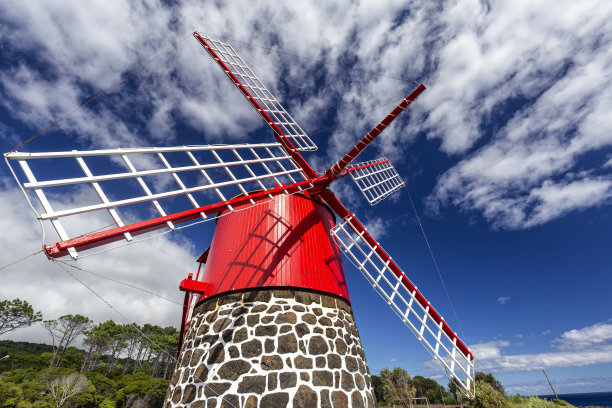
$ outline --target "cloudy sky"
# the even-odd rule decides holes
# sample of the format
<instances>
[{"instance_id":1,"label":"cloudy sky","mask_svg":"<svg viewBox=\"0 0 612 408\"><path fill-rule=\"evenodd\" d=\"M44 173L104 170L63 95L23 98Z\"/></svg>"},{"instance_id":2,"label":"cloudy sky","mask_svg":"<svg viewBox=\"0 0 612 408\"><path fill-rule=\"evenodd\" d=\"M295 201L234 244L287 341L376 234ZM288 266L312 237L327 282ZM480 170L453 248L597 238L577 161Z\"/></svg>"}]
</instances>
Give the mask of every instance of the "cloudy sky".
<instances>
[{"instance_id":1,"label":"cloudy sky","mask_svg":"<svg viewBox=\"0 0 612 408\"><path fill-rule=\"evenodd\" d=\"M195 30L229 40L319 146L318 152L304 154L317 170L324 170L361 137L421 81L429 88L363 157L389 156L407 184L438 262L458 318L452 310L415 219L406 190L371 208L346 179L336 187L344 203L369 225L373 233L476 354L478 369L496 374L511 393L548 393L541 369L546 369L558 392L612 391L612 315L610 307L612 206L612 2L602 0L484 1L414 2L388 1L279 4L275 2L174 2L170 5L153 1L29 2L7 0L0 3L0 142L4 153L14 148L151 58L160 56L126 80L23 147L21 151L48 151L97 148L272 141L271 132L190 35ZM180 302L177 282L196 268L194 259L208 246L214 226L202 225L80 260L78 267L134 284ZM79 311L97 321L124 319L66 273L39 254L2 270L1 298L26 298L48 318ZM372 372L394 364L447 383L427 362L429 357L347 262L346 268L354 309ZM42 233L6 165L0 171L0 237L2 266L40 249ZM176 326L181 316L179 305L80 271L74 273L130 320ZM12 333L14 339L44 341L46 336L39 326ZM46 243L54 242L54 231L46 227Z\"/></svg>"}]
</instances>

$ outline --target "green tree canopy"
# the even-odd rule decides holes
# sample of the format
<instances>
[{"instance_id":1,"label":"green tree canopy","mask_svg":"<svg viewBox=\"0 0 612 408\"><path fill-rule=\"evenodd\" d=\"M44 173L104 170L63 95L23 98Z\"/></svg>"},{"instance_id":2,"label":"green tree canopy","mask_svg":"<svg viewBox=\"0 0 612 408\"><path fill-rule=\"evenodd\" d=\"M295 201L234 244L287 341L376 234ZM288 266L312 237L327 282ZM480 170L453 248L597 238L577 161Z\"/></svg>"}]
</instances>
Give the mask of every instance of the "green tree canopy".
<instances>
[{"instance_id":1,"label":"green tree canopy","mask_svg":"<svg viewBox=\"0 0 612 408\"><path fill-rule=\"evenodd\" d=\"M416 391L410 376L407 371L399 367L395 367L392 371L387 368L380 371L380 376L382 377L384 385L384 399L386 403L397 404L401 404L404 406L412 406L412 399L415 397Z\"/></svg>"},{"instance_id":2,"label":"green tree canopy","mask_svg":"<svg viewBox=\"0 0 612 408\"><path fill-rule=\"evenodd\" d=\"M29 326L42 320L42 316L41 312L35 311L31 305L26 301L23 301L17 298L13 300L4 300L0 301L0 335L20 328Z\"/></svg>"},{"instance_id":3,"label":"green tree canopy","mask_svg":"<svg viewBox=\"0 0 612 408\"><path fill-rule=\"evenodd\" d=\"M477 380L475 386L475 398L469 402L469 408L508 408L509 404L503 394L494 388L487 382L481 380Z\"/></svg>"},{"instance_id":4,"label":"green tree canopy","mask_svg":"<svg viewBox=\"0 0 612 408\"><path fill-rule=\"evenodd\" d=\"M459 385L458 384L456 378L452 377L449 381L448 386L448 388L456 404L461 404L465 401L467 397L466 396L463 388Z\"/></svg>"},{"instance_id":5,"label":"green tree canopy","mask_svg":"<svg viewBox=\"0 0 612 408\"><path fill-rule=\"evenodd\" d=\"M427 397L431 402L439 400L441 403L445 391L443 387L434 380L420 376L415 376L412 380L413 385L416 390L416 397Z\"/></svg>"},{"instance_id":6,"label":"green tree canopy","mask_svg":"<svg viewBox=\"0 0 612 408\"><path fill-rule=\"evenodd\" d=\"M371 374L372 385L375 395L377 401L380 402L384 401L384 384L383 380L380 376L372 375Z\"/></svg>"},{"instance_id":7,"label":"green tree canopy","mask_svg":"<svg viewBox=\"0 0 612 408\"><path fill-rule=\"evenodd\" d=\"M504 387L503 386L493 375L492 373L485 374L484 372L476 372L475 377L475 381L480 381L489 384L494 389L499 392L502 396L506 396Z\"/></svg>"},{"instance_id":8,"label":"green tree canopy","mask_svg":"<svg viewBox=\"0 0 612 408\"><path fill-rule=\"evenodd\" d=\"M70 315L65 315L55 320L47 320L43 322L45 327L51 336L54 350L54 355L50 365L59 366L66 350L78 337L80 335L91 326L92 321L88 317L78 314L74 315L68 314Z\"/></svg>"}]
</instances>

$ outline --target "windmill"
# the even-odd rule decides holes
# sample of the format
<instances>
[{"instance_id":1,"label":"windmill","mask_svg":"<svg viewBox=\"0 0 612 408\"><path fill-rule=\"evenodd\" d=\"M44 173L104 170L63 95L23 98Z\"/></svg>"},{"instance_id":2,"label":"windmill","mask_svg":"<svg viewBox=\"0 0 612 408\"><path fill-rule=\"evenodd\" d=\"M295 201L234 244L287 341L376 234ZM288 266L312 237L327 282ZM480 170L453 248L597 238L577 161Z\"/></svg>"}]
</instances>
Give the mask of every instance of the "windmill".
<instances>
[{"instance_id":1,"label":"windmill","mask_svg":"<svg viewBox=\"0 0 612 408\"><path fill-rule=\"evenodd\" d=\"M426 89L421 84L329 170L319 175L300 153L317 149L313 142L229 44L195 32L194 36L274 132L275 143L134 148L38 153L12 152L5 155L7 162L16 160L24 175L16 178L25 191L33 191L40 204L37 217L52 224L61 241L43 247L49 259L69 256L76 260L82 253L120 240L137 241L139 235L214 219L217 223L211 246L200 256L198 274L182 281L179 288L185 292L179 356L165 406L196 406L197 401L215 400L230 406L347 406L375 406L371 382L358 333L354 323L342 265L341 252L356 266L375 290L460 388L471 397L474 391L474 358L469 349L369 232L329 188L332 183L349 175L372 206L404 186L404 182L386 157L357 164L352 162L380 133ZM93 232L67 234L77 218L99 222L102 228ZM78 192L90 202L62 201L62 191ZM108 216L109 226L97 220Z\"/></svg>"}]
</instances>

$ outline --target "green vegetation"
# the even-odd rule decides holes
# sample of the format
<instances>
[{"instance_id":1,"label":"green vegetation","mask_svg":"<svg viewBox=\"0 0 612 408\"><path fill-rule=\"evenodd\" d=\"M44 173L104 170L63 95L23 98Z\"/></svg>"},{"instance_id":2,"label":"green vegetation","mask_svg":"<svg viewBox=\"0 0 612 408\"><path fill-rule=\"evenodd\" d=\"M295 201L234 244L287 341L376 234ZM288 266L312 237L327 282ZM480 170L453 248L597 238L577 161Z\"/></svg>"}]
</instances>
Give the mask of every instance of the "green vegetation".
<instances>
[{"instance_id":1,"label":"green vegetation","mask_svg":"<svg viewBox=\"0 0 612 408\"><path fill-rule=\"evenodd\" d=\"M77 314L61 316L57 319L43 322L51 338L51 345L8 341L0 341L0 408L161 408L163 403L175 363L175 356L178 345L179 333L173 326L164 328L154 325L118 324L111 320L94 325L88 317ZM411 377L406 370L396 367L382 369L379 376L372 376L372 384L379 406L401 406L424 405L426 397L430 405L465 406L472 408L548 408L571 407L567 402L558 400L548 401L536 397L506 396L504 387L491 373L476 372L476 399L468 400L453 381L448 382L448 391L434 380L420 376ZM35 312L27 302L17 299L0 301L0 335L42 321L41 312ZM73 346L80 336L85 350Z\"/></svg>"},{"instance_id":2,"label":"green vegetation","mask_svg":"<svg viewBox=\"0 0 612 408\"><path fill-rule=\"evenodd\" d=\"M393 370L386 368L380 371L379 376L372 376L373 386L379 406L403 406L408 407L412 405L424 403L426 401L417 399L426 397L430 404L451 405L456 403L455 399L452 393L447 391L439 384L434 380L420 376L411 377L406 370L396 366Z\"/></svg>"},{"instance_id":3,"label":"green vegetation","mask_svg":"<svg viewBox=\"0 0 612 408\"><path fill-rule=\"evenodd\" d=\"M86 351L71 347L67 348L58 366L53 362L58 360L53 346L21 342L0 341L0 355L10 357L0 361L0 407L15 408L81 407L85 408L162 407L174 364L173 356L176 351L178 336L176 329L147 325L145 329L155 344L148 341L132 341L119 330L113 331L113 336L103 341L99 339ZM90 339L102 329L116 323L110 321L93 327L85 339ZM134 327L127 325L126 333L131 333ZM167 349L159 349L157 345L165 345ZM132 356L127 358L131 348Z\"/></svg>"},{"instance_id":4,"label":"green vegetation","mask_svg":"<svg viewBox=\"0 0 612 408\"><path fill-rule=\"evenodd\" d=\"M476 380L475 393L476 397L468 404L472 408L510 408L504 394L498 390L496 390L490 383L480 380Z\"/></svg>"},{"instance_id":5,"label":"green vegetation","mask_svg":"<svg viewBox=\"0 0 612 408\"><path fill-rule=\"evenodd\" d=\"M29 326L42 320L42 316L41 312L36 312L28 302L18 299L10 300L6 300L0 301L0 335L20 328Z\"/></svg>"},{"instance_id":6,"label":"green vegetation","mask_svg":"<svg viewBox=\"0 0 612 408\"><path fill-rule=\"evenodd\" d=\"M47 320L42 322L50 335L51 345L7 341L0 341L0 408L161 408L163 403L175 363L175 356L178 345L179 332L173 327L163 327L147 324L140 327L134 324L120 325L111 320L94 325L87 317L78 314L62 316L55 320ZM18 300L0 302L0 321L4 327L24 327L42 319L40 313L34 312L28 304ZM83 337L84 351L73 346L79 337ZM18 320L11 317L19 315L15 310L23 312Z\"/></svg>"},{"instance_id":7,"label":"green vegetation","mask_svg":"<svg viewBox=\"0 0 612 408\"><path fill-rule=\"evenodd\" d=\"M427 398L427 402L431 405L476 408L549 408L572 407L569 403L559 400L549 401L535 397L507 396L501 383L490 373L477 372L475 378L476 397L470 400L463 395L458 385L452 380L448 383L448 391L434 380L419 376L411 377L404 368L396 367L392 371L387 368L380 371L380 376L372 376L373 387L380 407L394 406L399 407L409 407L417 405L421 406L426 405L426 401L418 398Z\"/></svg>"},{"instance_id":8,"label":"green vegetation","mask_svg":"<svg viewBox=\"0 0 612 408\"><path fill-rule=\"evenodd\" d=\"M523 397L517 394L517 395L508 397L507 400L510 408L553 408L568 407L572 407L572 405L565 401L557 399L550 401L532 396L530 397Z\"/></svg>"}]
</instances>

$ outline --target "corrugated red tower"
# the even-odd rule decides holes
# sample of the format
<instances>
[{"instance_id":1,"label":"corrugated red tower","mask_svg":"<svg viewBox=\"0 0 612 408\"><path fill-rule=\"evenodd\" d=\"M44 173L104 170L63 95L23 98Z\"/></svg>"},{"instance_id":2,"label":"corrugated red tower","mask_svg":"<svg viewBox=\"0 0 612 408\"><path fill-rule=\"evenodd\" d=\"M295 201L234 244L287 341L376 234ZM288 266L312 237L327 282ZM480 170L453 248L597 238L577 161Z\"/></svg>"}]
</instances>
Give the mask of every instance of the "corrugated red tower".
<instances>
[{"instance_id":1,"label":"corrugated red tower","mask_svg":"<svg viewBox=\"0 0 612 408\"><path fill-rule=\"evenodd\" d=\"M266 201L256 206L248 205L248 210L238 211L219 218L201 280L211 286L205 295L212 296L229 291L268 287L289 288L322 292L345 299L348 303L349 299L339 248L329 233L335 224L335 217L332 212L326 205L304 193L287 196L273 201Z\"/></svg>"}]
</instances>

